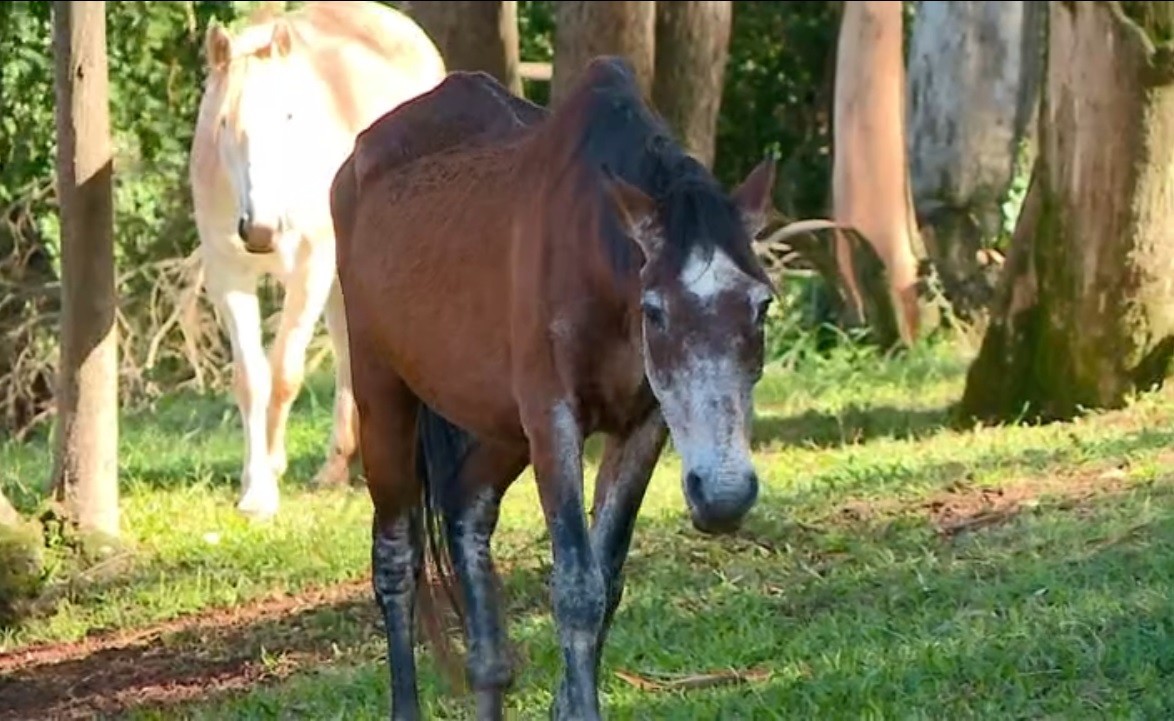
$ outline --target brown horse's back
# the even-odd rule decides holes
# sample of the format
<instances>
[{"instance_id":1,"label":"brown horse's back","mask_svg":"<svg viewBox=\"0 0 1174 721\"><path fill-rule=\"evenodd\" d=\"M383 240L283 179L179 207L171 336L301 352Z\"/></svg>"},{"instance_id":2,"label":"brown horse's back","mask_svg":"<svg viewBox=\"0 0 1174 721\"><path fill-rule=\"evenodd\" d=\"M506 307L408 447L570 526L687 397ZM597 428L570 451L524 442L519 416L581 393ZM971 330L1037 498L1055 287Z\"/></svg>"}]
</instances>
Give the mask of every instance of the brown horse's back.
<instances>
[{"instance_id":1,"label":"brown horse's back","mask_svg":"<svg viewBox=\"0 0 1174 721\"><path fill-rule=\"evenodd\" d=\"M416 160L460 147L470 147L481 142L498 140L541 121L548 114L545 109L510 93L488 74L478 71L457 71L452 73L436 88L420 97L418 102L409 103L382 116L357 136L354 153L356 182L360 187L370 179Z\"/></svg>"},{"instance_id":2,"label":"brown horse's back","mask_svg":"<svg viewBox=\"0 0 1174 721\"><path fill-rule=\"evenodd\" d=\"M513 232L507 213L495 212L493 189L511 185L514 169L508 142L545 117L547 111L511 94L485 73L455 72L433 90L381 117L358 137L354 152L341 167L332 188L331 203L336 228L339 277L343 285L352 346L361 348L352 363L391 363L373 372L396 371L413 390L451 420L485 436L508 435L515 439L521 431L509 386L508 313L509 243L499 242ZM452 347L470 345L479 349L476 364ZM470 405L462 399L484 394L486 387L499 390L493 397ZM444 243L430 243L437 235L449 232ZM443 378L443 390L433 386Z\"/></svg>"}]
</instances>

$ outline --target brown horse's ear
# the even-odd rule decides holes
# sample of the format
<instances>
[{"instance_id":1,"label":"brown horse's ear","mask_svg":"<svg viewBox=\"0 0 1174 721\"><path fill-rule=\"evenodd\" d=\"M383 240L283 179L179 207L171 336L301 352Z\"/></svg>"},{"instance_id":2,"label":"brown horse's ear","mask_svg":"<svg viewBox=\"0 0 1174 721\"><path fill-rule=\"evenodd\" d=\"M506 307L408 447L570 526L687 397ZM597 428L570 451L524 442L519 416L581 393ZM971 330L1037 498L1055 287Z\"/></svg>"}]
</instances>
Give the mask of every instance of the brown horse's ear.
<instances>
[{"instance_id":1,"label":"brown horse's ear","mask_svg":"<svg viewBox=\"0 0 1174 721\"><path fill-rule=\"evenodd\" d=\"M219 70L225 67L232 57L232 38L224 26L215 20L208 26L205 37L205 57L208 67L214 70Z\"/></svg>"},{"instance_id":2,"label":"brown horse's ear","mask_svg":"<svg viewBox=\"0 0 1174 721\"><path fill-rule=\"evenodd\" d=\"M775 161L768 156L756 166L731 195L740 210L749 235L753 238L762 230L766 223L771 202L775 177Z\"/></svg>"},{"instance_id":3,"label":"brown horse's ear","mask_svg":"<svg viewBox=\"0 0 1174 721\"><path fill-rule=\"evenodd\" d=\"M283 20L279 20L275 23L271 43L273 50L278 57L283 57L289 55L292 44L292 38L290 29L288 23Z\"/></svg>"},{"instance_id":4,"label":"brown horse's ear","mask_svg":"<svg viewBox=\"0 0 1174 721\"><path fill-rule=\"evenodd\" d=\"M662 240L656 217L656 208L655 201L640 189L613 174L609 169L604 168L604 187L627 229L629 235L640 247L646 260L650 260L660 252Z\"/></svg>"}]
</instances>

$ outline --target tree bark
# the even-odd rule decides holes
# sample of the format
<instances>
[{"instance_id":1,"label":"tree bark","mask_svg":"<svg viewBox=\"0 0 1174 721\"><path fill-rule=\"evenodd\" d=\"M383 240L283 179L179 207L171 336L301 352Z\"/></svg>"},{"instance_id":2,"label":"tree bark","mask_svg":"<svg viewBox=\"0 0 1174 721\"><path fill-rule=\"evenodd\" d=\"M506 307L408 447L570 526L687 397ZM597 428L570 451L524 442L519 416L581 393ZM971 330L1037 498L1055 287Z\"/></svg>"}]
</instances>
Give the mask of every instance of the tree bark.
<instances>
[{"instance_id":1,"label":"tree bark","mask_svg":"<svg viewBox=\"0 0 1174 721\"><path fill-rule=\"evenodd\" d=\"M728 0L699 0L695 2L661 2L656 4L655 49L653 100L655 107L671 126L686 149L708 167L712 167L714 157L716 128L721 105L724 75L728 59L732 17L732 3Z\"/></svg>"},{"instance_id":2,"label":"tree bark","mask_svg":"<svg viewBox=\"0 0 1174 721\"><path fill-rule=\"evenodd\" d=\"M408 5L408 13L425 31L437 46L449 70L483 71L493 76L513 93L521 97L523 90L519 67L519 42L516 0L488 1L443 0L423 1L415 0Z\"/></svg>"},{"instance_id":3,"label":"tree bark","mask_svg":"<svg viewBox=\"0 0 1174 721\"><path fill-rule=\"evenodd\" d=\"M1016 0L976 1L927 0L919 4L910 42L908 147L914 203L925 229L925 243L955 313L965 321L977 320L992 299L995 276L980 261L981 251L988 248L1001 230L1001 205L1013 181L1022 142L1033 145L1042 70L1047 4Z\"/></svg>"},{"instance_id":4,"label":"tree bark","mask_svg":"<svg viewBox=\"0 0 1174 721\"><path fill-rule=\"evenodd\" d=\"M860 286L874 285L870 280L860 281L850 245L842 233L834 233L837 256L849 295L857 297L857 312L866 317L876 342L883 346L914 342L923 324L919 285L919 262L924 253L913 215L904 133L905 81L902 51L902 3L850 0L844 3L837 52L834 110L833 213L838 222L855 227L874 248L884 265L890 299L863 299ZM882 317L868 317L869 311L884 313L886 308L894 309L895 321Z\"/></svg>"},{"instance_id":5,"label":"tree bark","mask_svg":"<svg viewBox=\"0 0 1174 721\"><path fill-rule=\"evenodd\" d=\"M650 100L654 73L656 8L656 2L628 2L617 0L566 0L555 3L555 32L550 103L550 107L555 107L576 83L582 70L593 58L603 55L622 56L632 65L645 96Z\"/></svg>"},{"instance_id":6,"label":"tree bark","mask_svg":"<svg viewBox=\"0 0 1174 721\"><path fill-rule=\"evenodd\" d=\"M57 176L62 238L62 319L53 492L81 531L117 537L119 529L118 486L118 400L115 268L113 248L112 149L109 119L105 13L105 1L69 2L54 2L54 46L56 90Z\"/></svg>"},{"instance_id":7,"label":"tree bark","mask_svg":"<svg viewBox=\"0 0 1174 721\"><path fill-rule=\"evenodd\" d=\"M1040 421L1069 419L1083 409L1120 408L1131 393L1147 391L1165 380L1174 345L1174 249L1168 237L1174 222L1174 198L1168 172L1174 161L1174 64L1169 43L1155 47L1154 36L1169 37L1170 7L1161 2L1124 3L1148 19L1140 26L1126 15L1121 3L1084 3L1050 3L1045 85L1041 104L1040 149L1031 186L994 304L990 327L969 373L960 412L971 420L999 421L1022 417Z\"/></svg>"},{"instance_id":8,"label":"tree bark","mask_svg":"<svg viewBox=\"0 0 1174 721\"><path fill-rule=\"evenodd\" d=\"M0 527L15 527L19 525L21 521L21 517L4 493L0 489Z\"/></svg>"}]
</instances>

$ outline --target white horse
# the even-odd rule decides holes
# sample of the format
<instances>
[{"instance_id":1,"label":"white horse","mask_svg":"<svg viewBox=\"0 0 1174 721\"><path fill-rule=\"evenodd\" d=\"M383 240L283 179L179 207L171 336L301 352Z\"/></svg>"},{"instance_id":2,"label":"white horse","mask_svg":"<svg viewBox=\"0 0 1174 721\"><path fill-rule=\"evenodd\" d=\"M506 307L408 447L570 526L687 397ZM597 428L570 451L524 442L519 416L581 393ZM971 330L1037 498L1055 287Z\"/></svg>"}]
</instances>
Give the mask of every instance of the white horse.
<instances>
[{"instance_id":1,"label":"white horse","mask_svg":"<svg viewBox=\"0 0 1174 721\"><path fill-rule=\"evenodd\" d=\"M346 483L357 444L358 416L352 391L342 297L336 279L334 238L329 206L329 190L334 174L353 146L356 135L385 112L439 84L447 72L440 53L423 30L406 15L375 2L321 2L286 14L267 9L255 15L234 35L215 23L205 37L207 77L190 156L190 177L206 289L231 338L235 397L244 429L245 453L238 510L250 516L265 517L275 514L279 504L278 480L286 470L285 428L292 403L303 384L306 351L319 317L324 314L334 353L336 383L332 432L326 459L315 478L317 484ZM280 324L268 359L263 346L257 287L262 274L271 274L285 288Z\"/></svg>"}]
</instances>

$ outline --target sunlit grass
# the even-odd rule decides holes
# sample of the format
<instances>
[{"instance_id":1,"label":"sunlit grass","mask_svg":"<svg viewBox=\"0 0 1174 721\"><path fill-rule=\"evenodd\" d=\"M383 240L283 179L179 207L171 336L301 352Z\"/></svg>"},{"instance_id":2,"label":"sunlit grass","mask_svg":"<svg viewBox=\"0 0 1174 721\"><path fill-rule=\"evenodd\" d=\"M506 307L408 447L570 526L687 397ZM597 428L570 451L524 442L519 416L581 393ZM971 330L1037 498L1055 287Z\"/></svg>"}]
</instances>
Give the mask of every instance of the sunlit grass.
<instances>
[{"instance_id":1,"label":"sunlit grass","mask_svg":"<svg viewBox=\"0 0 1174 721\"><path fill-rule=\"evenodd\" d=\"M899 359L841 352L823 361L770 369L759 388L756 451L764 486L761 503L743 532L732 538L703 538L689 528L679 488L679 462L670 451L659 467L642 512L629 564L627 592L604 658L603 691L610 718L1164 718L1174 713L1174 692L1162 679L1174 672L1174 533L1169 445L1174 435L1174 404L1166 393L1145 397L1126 410L1050 426L952 430L947 408L961 393L966 358L950 347L922 347ZM363 491L317 494L304 489L322 454L329 421L329 379L318 377L294 413L290 435L292 463L280 514L271 524L247 524L233 510L240 451L238 425L226 399L185 397L126 420L123 434L124 522L135 560L130 572L103 585L77 590L53 614L6 633L0 651L44 641L77 639L98 629L131 627L266 595L363 578L367 572L370 505ZM329 659L305 661L289 676L241 694L180 707L139 713L142 718L385 718L387 700L381 638L371 610L326 608L297 622ZM495 545L511 601L511 637L521 661L509 717L545 718L559 659L545 595L550 552L529 473L508 495ZM957 537L943 536L933 522L933 498L1013 485L1051 493L1025 500L1019 513ZM642 690L613 675L618 668L642 676L755 669L762 677L752 683L683 692ZM47 472L47 451L37 443L0 450L0 481L28 501L18 483L36 483ZM452 698L422 651L422 692L429 718L468 718L467 699Z\"/></svg>"}]
</instances>

